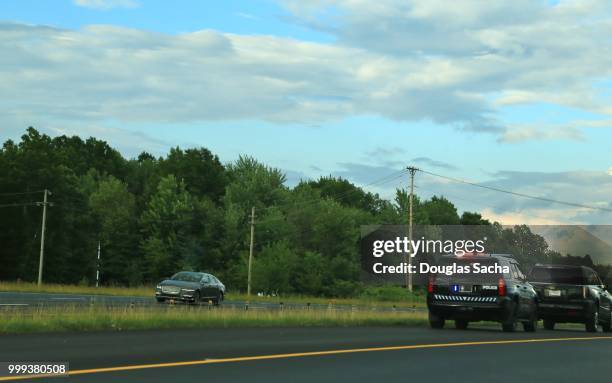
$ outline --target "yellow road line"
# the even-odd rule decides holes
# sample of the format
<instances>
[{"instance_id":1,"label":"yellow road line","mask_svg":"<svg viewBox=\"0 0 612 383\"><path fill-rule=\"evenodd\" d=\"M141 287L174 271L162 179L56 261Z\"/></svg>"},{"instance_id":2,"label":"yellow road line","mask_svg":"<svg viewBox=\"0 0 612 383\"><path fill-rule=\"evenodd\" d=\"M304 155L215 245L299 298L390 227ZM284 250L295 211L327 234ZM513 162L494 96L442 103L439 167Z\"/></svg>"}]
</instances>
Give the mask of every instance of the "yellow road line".
<instances>
[{"instance_id":1,"label":"yellow road line","mask_svg":"<svg viewBox=\"0 0 612 383\"><path fill-rule=\"evenodd\" d=\"M506 340L484 341L445 343L422 344L398 346L391 346L367 348L349 349L279 354L213 359L177 362L135 365L89 369L69 371L69 376L76 375L125 371L145 369L175 367L238 362L293 358L299 357L320 356L343 354L356 353L388 351L419 349L441 348L486 345L497 345L552 342L571 341L600 340L611 340L612 336L597 336L593 337L551 338ZM27 376L22 376L0 377L0 381L11 381L27 379L45 378L49 378L49 375L29 375Z\"/></svg>"}]
</instances>

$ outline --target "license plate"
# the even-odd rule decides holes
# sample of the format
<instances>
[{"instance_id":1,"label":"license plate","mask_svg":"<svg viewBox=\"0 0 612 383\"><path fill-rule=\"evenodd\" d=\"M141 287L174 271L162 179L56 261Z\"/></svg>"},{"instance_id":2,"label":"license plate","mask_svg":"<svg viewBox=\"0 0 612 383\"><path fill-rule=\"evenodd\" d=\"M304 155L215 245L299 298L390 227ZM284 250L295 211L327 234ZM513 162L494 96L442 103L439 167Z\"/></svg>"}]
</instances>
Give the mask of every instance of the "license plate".
<instances>
[{"instance_id":1,"label":"license plate","mask_svg":"<svg viewBox=\"0 0 612 383\"><path fill-rule=\"evenodd\" d=\"M180 288L173 286L162 286L162 292L166 294L171 294L175 295L179 294L180 290Z\"/></svg>"},{"instance_id":2,"label":"license plate","mask_svg":"<svg viewBox=\"0 0 612 383\"><path fill-rule=\"evenodd\" d=\"M460 288L460 292L472 292L473 288L472 290L472 285L461 285Z\"/></svg>"},{"instance_id":3,"label":"license plate","mask_svg":"<svg viewBox=\"0 0 612 383\"><path fill-rule=\"evenodd\" d=\"M546 290L546 295L550 297L561 297L561 291L559 290L554 290L548 289L550 290Z\"/></svg>"},{"instance_id":4,"label":"license plate","mask_svg":"<svg viewBox=\"0 0 612 383\"><path fill-rule=\"evenodd\" d=\"M452 285L451 287L451 291L454 293L461 293L472 292L472 285Z\"/></svg>"}]
</instances>

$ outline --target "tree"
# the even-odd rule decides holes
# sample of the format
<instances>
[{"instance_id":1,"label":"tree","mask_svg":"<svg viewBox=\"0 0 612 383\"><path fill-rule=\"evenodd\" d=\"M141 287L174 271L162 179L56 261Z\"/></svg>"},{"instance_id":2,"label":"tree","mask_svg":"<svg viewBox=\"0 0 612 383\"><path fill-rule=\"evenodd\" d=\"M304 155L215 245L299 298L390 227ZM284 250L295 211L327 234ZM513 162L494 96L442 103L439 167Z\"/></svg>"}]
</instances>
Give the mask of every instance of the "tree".
<instances>
[{"instance_id":1,"label":"tree","mask_svg":"<svg viewBox=\"0 0 612 383\"><path fill-rule=\"evenodd\" d=\"M483 219L481 214L474 212L469 212L465 211L462 215L459 223L462 225L491 225L490 221Z\"/></svg>"},{"instance_id":2,"label":"tree","mask_svg":"<svg viewBox=\"0 0 612 383\"><path fill-rule=\"evenodd\" d=\"M258 257L255 259L253 267L253 282L254 290L258 292L261 291L266 293L285 294L294 292L293 280L295 279L296 266L298 265L298 260L296 255L291 249L286 241L281 241L266 246L258 253Z\"/></svg>"},{"instance_id":3,"label":"tree","mask_svg":"<svg viewBox=\"0 0 612 383\"><path fill-rule=\"evenodd\" d=\"M160 164L163 175L173 175L179 180L184 182L188 191L194 195L203 197L205 196L214 201L219 201L224 193L227 181L224 167L220 162L217 156L212 154L208 149L202 148L182 150L177 147L171 149L166 159L162 160Z\"/></svg>"},{"instance_id":4,"label":"tree","mask_svg":"<svg viewBox=\"0 0 612 383\"><path fill-rule=\"evenodd\" d=\"M396 213L399 218L398 224L407 225L409 220L409 192L405 189L400 189L398 188L395 195L394 202ZM413 225L429 225L429 218L421 200L417 195L413 195Z\"/></svg>"},{"instance_id":5,"label":"tree","mask_svg":"<svg viewBox=\"0 0 612 383\"><path fill-rule=\"evenodd\" d=\"M141 271L134 267L137 251L137 238L135 234L135 198L127 189L125 184L113 176L106 176L98 183L97 188L89 197L89 204L98 224L98 239L101 245L101 281L125 284L130 283L135 284L142 280Z\"/></svg>"},{"instance_id":6,"label":"tree","mask_svg":"<svg viewBox=\"0 0 612 383\"><path fill-rule=\"evenodd\" d=\"M461 223L455 206L450 201L443 197L433 196L430 200L426 201L422 204L422 208L425 212L428 218L429 223L433 225L457 225Z\"/></svg>"},{"instance_id":7,"label":"tree","mask_svg":"<svg viewBox=\"0 0 612 383\"><path fill-rule=\"evenodd\" d=\"M330 176L328 177L322 177L315 181L302 182L301 184L306 184L315 189L319 190L321 197L334 199L337 202L344 206L361 209L369 212L375 214L385 208L387 202L380 198L378 194L374 194L367 192L351 183L347 180ZM297 185L298 188L302 185Z\"/></svg>"},{"instance_id":8,"label":"tree","mask_svg":"<svg viewBox=\"0 0 612 383\"><path fill-rule=\"evenodd\" d=\"M140 220L143 237L141 244L147 271L147 280L154 281L182 269L191 269L197 261L194 257L194 252L196 245L194 238L189 235L192 230L192 224L194 209L193 199L186 189L184 182L177 181L172 174L161 179L157 188Z\"/></svg>"}]
</instances>

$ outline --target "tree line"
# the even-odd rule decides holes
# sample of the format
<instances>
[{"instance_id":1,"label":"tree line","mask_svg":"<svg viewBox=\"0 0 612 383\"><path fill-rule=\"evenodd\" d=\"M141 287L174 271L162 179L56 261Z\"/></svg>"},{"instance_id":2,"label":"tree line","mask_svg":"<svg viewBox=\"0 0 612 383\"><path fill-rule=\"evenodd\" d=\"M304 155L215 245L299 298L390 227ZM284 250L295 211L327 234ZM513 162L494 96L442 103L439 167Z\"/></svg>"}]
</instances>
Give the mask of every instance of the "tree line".
<instances>
[{"instance_id":1,"label":"tree line","mask_svg":"<svg viewBox=\"0 0 612 383\"><path fill-rule=\"evenodd\" d=\"M0 151L0 279L34 281L37 276L41 227L41 207L34 203L42 201L42 189L52 191L47 219L44 282L92 284L95 280L97 246L101 247L101 283L108 285L136 285L153 283L180 270L200 270L215 273L231 290L245 290L249 244L249 216L252 205L257 211L253 277L254 291L332 296L353 296L361 292L359 247L360 225L407 223L408 193L402 189L397 190L394 201L389 201L362 189L343 179L330 176L302 182L293 187L286 186L283 172L245 155L225 165L207 148L171 149L166 156L158 158L146 152L128 160L101 139L61 136L51 137L29 127L19 142L7 140ZM536 244L527 260L531 261L550 254L548 246L525 226L507 229L483 219L479 213L467 212L459 215L455 206L443 197L435 196L428 200L414 199L415 224L449 225L454 224L489 226L514 244L529 240Z\"/></svg>"}]
</instances>

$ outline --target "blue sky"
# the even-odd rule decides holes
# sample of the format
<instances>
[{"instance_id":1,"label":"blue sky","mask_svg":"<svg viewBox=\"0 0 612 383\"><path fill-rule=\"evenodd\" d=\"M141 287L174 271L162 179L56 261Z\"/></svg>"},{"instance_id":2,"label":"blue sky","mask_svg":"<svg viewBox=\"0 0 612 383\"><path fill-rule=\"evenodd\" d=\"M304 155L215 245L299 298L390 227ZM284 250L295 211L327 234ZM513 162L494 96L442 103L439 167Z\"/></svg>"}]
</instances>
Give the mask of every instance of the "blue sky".
<instances>
[{"instance_id":1,"label":"blue sky","mask_svg":"<svg viewBox=\"0 0 612 383\"><path fill-rule=\"evenodd\" d=\"M67 0L3 2L0 8L0 93L0 140L17 139L30 124L51 135L70 134L101 137L130 157L144 150L163 156L170 146L206 146L227 163L246 153L287 172L290 183L333 173L363 186L411 164L439 173L535 195L605 207L612 207L612 109L610 102L612 59L609 32L612 13L606 1L545 1L483 2L467 0L444 5L422 0L405 1L325 0L310 2L289 0L233 1ZM421 175L417 179L418 192L425 197L444 193L463 210L476 210L505 223L610 223L609 213L525 201ZM400 179L367 189L389 196L407 180Z\"/></svg>"}]
</instances>

